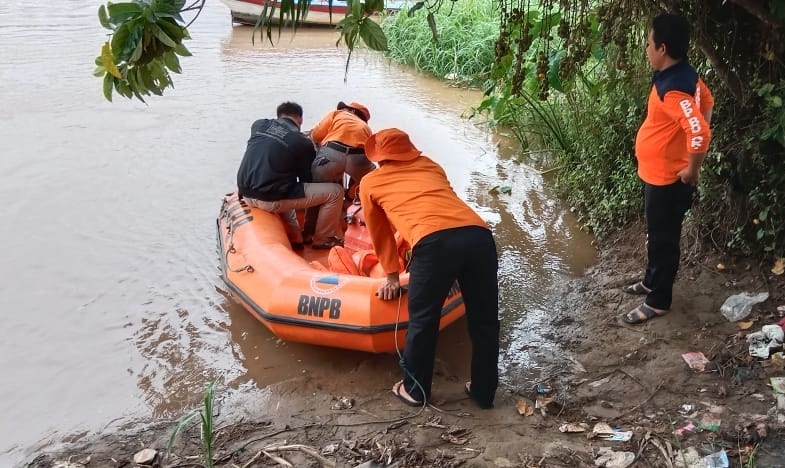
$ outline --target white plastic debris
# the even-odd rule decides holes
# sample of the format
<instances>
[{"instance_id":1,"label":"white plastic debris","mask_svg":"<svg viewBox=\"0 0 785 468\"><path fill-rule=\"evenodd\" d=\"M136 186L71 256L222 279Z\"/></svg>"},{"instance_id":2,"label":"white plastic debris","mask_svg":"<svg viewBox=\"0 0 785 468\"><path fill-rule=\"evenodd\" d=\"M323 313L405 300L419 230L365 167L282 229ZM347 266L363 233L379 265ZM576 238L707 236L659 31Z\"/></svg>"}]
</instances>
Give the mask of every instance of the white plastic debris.
<instances>
[{"instance_id":1,"label":"white plastic debris","mask_svg":"<svg viewBox=\"0 0 785 468\"><path fill-rule=\"evenodd\" d=\"M133 458L134 463L141 465L152 465L157 456L157 451L153 449L147 448L141 450L134 455Z\"/></svg>"},{"instance_id":2,"label":"white plastic debris","mask_svg":"<svg viewBox=\"0 0 785 468\"><path fill-rule=\"evenodd\" d=\"M727 298L720 309L721 313L730 321L733 322L741 320L748 316L751 311L753 305L766 301L769 296L768 292L764 292L756 294L746 292L733 295Z\"/></svg>"},{"instance_id":3,"label":"white plastic debris","mask_svg":"<svg viewBox=\"0 0 785 468\"><path fill-rule=\"evenodd\" d=\"M603 447L598 450L599 457L595 459L595 466L610 468L627 468L635 461L635 454L631 452L618 452L606 447Z\"/></svg>"},{"instance_id":4,"label":"white plastic debris","mask_svg":"<svg viewBox=\"0 0 785 468\"><path fill-rule=\"evenodd\" d=\"M770 355L771 349L775 349L781 347L785 338L785 333L780 325L764 325L760 331L751 334L746 337L749 344L749 354L754 357L768 359Z\"/></svg>"},{"instance_id":5,"label":"white plastic debris","mask_svg":"<svg viewBox=\"0 0 785 468\"><path fill-rule=\"evenodd\" d=\"M694 447L690 447L683 451L680 450L676 453L674 466L677 468L729 468L729 462L727 454L724 450L704 456L702 457Z\"/></svg>"}]
</instances>

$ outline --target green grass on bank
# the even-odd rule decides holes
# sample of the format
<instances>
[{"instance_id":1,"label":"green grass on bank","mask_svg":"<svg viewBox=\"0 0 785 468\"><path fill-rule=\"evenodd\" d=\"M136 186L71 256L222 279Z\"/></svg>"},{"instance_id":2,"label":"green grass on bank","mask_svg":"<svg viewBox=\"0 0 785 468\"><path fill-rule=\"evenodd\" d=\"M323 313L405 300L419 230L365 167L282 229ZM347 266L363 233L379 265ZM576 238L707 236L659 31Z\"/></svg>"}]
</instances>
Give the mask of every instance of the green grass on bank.
<instances>
[{"instance_id":1,"label":"green grass on bank","mask_svg":"<svg viewBox=\"0 0 785 468\"><path fill-rule=\"evenodd\" d=\"M499 26L498 12L491 0L461 0L444 4L440 10L433 15L438 40L433 40L433 34L427 18L429 12L424 8L416 11L410 16L406 10L386 18L382 23L382 28L388 39L389 55L393 60L410 65L437 77L460 81L469 84L478 84L487 78L494 59L493 45L498 36Z\"/></svg>"}]
</instances>

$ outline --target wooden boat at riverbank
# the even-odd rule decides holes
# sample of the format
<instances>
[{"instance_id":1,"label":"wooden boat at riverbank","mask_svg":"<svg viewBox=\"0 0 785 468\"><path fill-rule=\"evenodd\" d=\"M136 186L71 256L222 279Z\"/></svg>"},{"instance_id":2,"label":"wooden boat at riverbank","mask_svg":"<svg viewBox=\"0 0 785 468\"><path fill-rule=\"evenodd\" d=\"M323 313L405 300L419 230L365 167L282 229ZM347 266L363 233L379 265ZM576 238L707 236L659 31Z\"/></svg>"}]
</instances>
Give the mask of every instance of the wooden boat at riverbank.
<instances>
[{"instance_id":1,"label":"wooden boat at riverbank","mask_svg":"<svg viewBox=\"0 0 785 468\"><path fill-rule=\"evenodd\" d=\"M225 196L217 221L217 240L221 261L222 278L232 296L275 335L284 340L377 353L395 352L397 346L402 350L408 322L408 312L405 291L402 300L383 301L376 296L376 292L385 279L373 265L375 254L371 250L359 205L350 206L344 248L334 247L331 251L307 249L300 252L292 251L282 220L277 215L246 205L235 193ZM440 330L461 317L465 311L460 291L453 291L443 304ZM408 284L408 273L402 273L401 284ZM347 259L354 259L360 265L347 265ZM344 261L336 267L334 258ZM345 270L355 270L352 275Z\"/></svg>"},{"instance_id":2,"label":"wooden boat at riverbank","mask_svg":"<svg viewBox=\"0 0 785 468\"><path fill-rule=\"evenodd\" d=\"M232 22L255 26L260 16L265 10L265 5L268 5L268 13L270 8L275 8L275 12L270 18L271 24L279 24L280 1L273 2L269 0L221 0L230 9ZM348 9L346 0L312 0L302 21L303 25L330 26L335 26L345 15ZM394 12L402 8L405 2L398 0L391 1L387 0L385 4L385 11Z\"/></svg>"}]
</instances>

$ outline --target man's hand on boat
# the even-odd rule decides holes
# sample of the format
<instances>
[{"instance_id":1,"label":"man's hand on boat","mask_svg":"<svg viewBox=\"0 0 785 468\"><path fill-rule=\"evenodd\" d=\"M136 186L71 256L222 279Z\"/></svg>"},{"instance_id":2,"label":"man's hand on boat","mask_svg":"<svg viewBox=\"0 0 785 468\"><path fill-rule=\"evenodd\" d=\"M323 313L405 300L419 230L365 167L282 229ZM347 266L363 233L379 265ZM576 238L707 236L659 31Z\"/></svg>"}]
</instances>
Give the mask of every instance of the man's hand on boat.
<instances>
[{"instance_id":1,"label":"man's hand on boat","mask_svg":"<svg viewBox=\"0 0 785 468\"><path fill-rule=\"evenodd\" d=\"M396 298L400 296L402 289L400 284L398 272L387 274L385 283L381 285L377 292L377 296L383 300L391 300Z\"/></svg>"}]
</instances>

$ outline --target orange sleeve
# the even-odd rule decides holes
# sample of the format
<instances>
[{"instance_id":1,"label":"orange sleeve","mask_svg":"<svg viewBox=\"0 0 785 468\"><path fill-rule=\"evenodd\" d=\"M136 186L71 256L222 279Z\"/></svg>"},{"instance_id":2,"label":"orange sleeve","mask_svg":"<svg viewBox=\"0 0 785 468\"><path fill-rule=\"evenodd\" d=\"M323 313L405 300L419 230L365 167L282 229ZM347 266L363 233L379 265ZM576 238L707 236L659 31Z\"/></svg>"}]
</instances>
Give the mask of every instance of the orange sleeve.
<instances>
[{"instance_id":1,"label":"orange sleeve","mask_svg":"<svg viewBox=\"0 0 785 468\"><path fill-rule=\"evenodd\" d=\"M714 99L712 94L708 86L704 83L702 79L698 79L697 88L696 101L698 102L701 112L704 112L714 108Z\"/></svg>"},{"instance_id":2,"label":"orange sleeve","mask_svg":"<svg viewBox=\"0 0 785 468\"><path fill-rule=\"evenodd\" d=\"M335 112L333 111L324 116L312 129L310 135L312 140L319 146L323 145L323 140L326 135L331 127L333 118Z\"/></svg>"},{"instance_id":3,"label":"orange sleeve","mask_svg":"<svg viewBox=\"0 0 785 468\"><path fill-rule=\"evenodd\" d=\"M360 194L361 202L365 215L366 226L373 241L373 247L386 274L399 272L400 266L397 245L394 235L394 229L383 209L373 200L369 193L373 191L371 185L369 176L365 176L360 183Z\"/></svg>"},{"instance_id":4,"label":"orange sleeve","mask_svg":"<svg viewBox=\"0 0 785 468\"><path fill-rule=\"evenodd\" d=\"M670 91L665 94L663 102L663 109L668 116L678 123L684 132L687 147L686 151L691 154L704 153L707 151L711 137L711 131L700 110L700 108L693 97L685 93L678 91Z\"/></svg>"}]
</instances>

